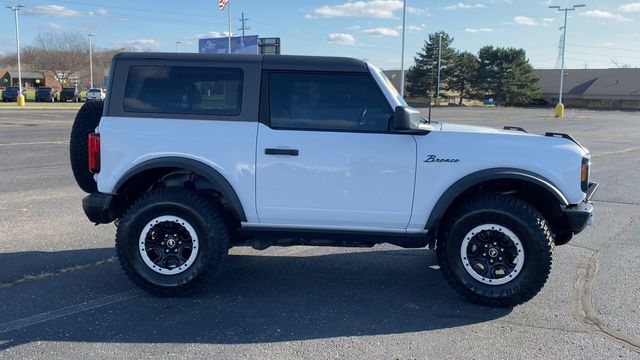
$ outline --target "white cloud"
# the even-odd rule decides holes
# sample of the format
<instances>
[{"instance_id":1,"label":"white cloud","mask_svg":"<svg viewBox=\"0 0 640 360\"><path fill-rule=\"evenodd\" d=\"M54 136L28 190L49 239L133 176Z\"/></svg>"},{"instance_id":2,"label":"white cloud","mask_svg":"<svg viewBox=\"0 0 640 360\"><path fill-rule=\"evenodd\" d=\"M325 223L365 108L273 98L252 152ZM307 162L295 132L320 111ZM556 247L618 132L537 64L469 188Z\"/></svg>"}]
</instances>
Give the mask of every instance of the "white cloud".
<instances>
[{"instance_id":1,"label":"white cloud","mask_svg":"<svg viewBox=\"0 0 640 360\"><path fill-rule=\"evenodd\" d=\"M362 1L348 2L337 5L327 5L314 9L311 14L307 14L305 18L313 18L348 17L362 17L385 18L394 18L396 11L402 10L403 6L403 1L399 0L370 0L368 1ZM419 15L426 13L426 9L421 9L409 7L407 10L410 14Z\"/></svg>"},{"instance_id":2,"label":"white cloud","mask_svg":"<svg viewBox=\"0 0 640 360\"><path fill-rule=\"evenodd\" d=\"M619 10L625 12L640 12L640 2L633 2L635 3L630 3L624 4L619 6Z\"/></svg>"},{"instance_id":3,"label":"white cloud","mask_svg":"<svg viewBox=\"0 0 640 360\"><path fill-rule=\"evenodd\" d=\"M184 38L186 40L196 40L204 38L212 38L223 37L227 36L228 32L224 32L212 31L205 33L197 34Z\"/></svg>"},{"instance_id":4,"label":"white cloud","mask_svg":"<svg viewBox=\"0 0 640 360\"><path fill-rule=\"evenodd\" d=\"M407 31L411 31L418 32L423 31L426 29L426 25L425 24L422 24L418 25L409 25L406 27Z\"/></svg>"},{"instance_id":5,"label":"white cloud","mask_svg":"<svg viewBox=\"0 0 640 360\"><path fill-rule=\"evenodd\" d=\"M542 21L548 23L553 22L557 19L553 18L543 18Z\"/></svg>"},{"instance_id":6,"label":"white cloud","mask_svg":"<svg viewBox=\"0 0 640 360\"><path fill-rule=\"evenodd\" d=\"M91 16L105 16L109 15L108 11L104 9L99 9L95 11L81 11L64 7L64 6L50 4L48 5L38 5L26 11L25 15L38 16L61 17L68 17Z\"/></svg>"},{"instance_id":7,"label":"white cloud","mask_svg":"<svg viewBox=\"0 0 640 360\"><path fill-rule=\"evenodd\" d=\"M400 35L399 31L396 31L398 30L391 28L380 27L376 28L366 29L362 30L363 34L378 36L387 36L396 37Z\"/></svg>"},{"instance_id":8,"label":"white cloud","mask_svg":"<svg viewBox=\"0 0 640 360\"><path fill-rule=\"evenodd\" d=\"M332 33L327 36L326 42L328 43L341 45L354 46L357 44L356 40L351 34L341 33Z\"/></svg>"},{"instance_id":9,"label":"white cloud","mask_svg":"<svg viewBox=\"0 0 640 360\"><path fill-rule=\"evenodd\" d=\"M46 16L63 17L67 17L82 16L83 14L82 12L64 7L59 5L38 5L27 11L27 14L35 16Z\"/></svg>"},{"instance_id":10,"label":"white cloud","mask_svg":"<svg viewBox=\"0 0 640 360\"><path fill-rule=\"evenodd\" d=\"M124 42L124 44L128 47L134 48L138 51L140 51L148 49L159 46L161 44L158 40L154 39L136 39L134 40L129 40Z\"/></svg>"},{"instance_id":11,"label":"white cloud","mask_svg":"<svg viewBox=\"0 0 640 360\"><path fill-rule=\"evenodd\" d=\"M486 32L493 32L494 30L495 29L487 28L465 28L465 32L475 33Z\"/></svg>"},{"instance_id":12,"label":"white cloud","mask_svg":"<svg viewBox=\"0 0 640 360\"><path fill-rule=\"evenodd\" d=\"M538 24L535 19L529 17L523 16L517 16L513 19L516 24L531 26L534 26L538 25Z\"/></svg>"},{"instance_id":13,"label":"white cloud","mask_svg":"<svg viewBox=\"0 0 640 360\"><path fill-rule=\"evenodd\" d=\"M591 10L580 13L581 16L591 17L600 19L604 20L619 21L634 21L631 19L618 14L614 14L610 12L601 10Z\"/></svg>"},{"instance_id":14,"label":"white cloud","mask_svg":"<svg viewBox=\"0 0 640 360\"><path fill-rule=\"evenodd\" d=\"M60 24L55 23L51 22L49 22L38 26L43 29L54 30L58 30L64 27Z\"/></svg>"},{"instance_id":15,"label":"white cloud","mask_svg":"<svg viewBox=\"0 0 640 360\"><path fill-rule=\"evenodd\" d=\"M467 4L459 2L459 3L454 4L447 6L444 7L445 10L465 9L482 8L486 6L480 3L472 4Z\"/></svg>"}]
</instances>

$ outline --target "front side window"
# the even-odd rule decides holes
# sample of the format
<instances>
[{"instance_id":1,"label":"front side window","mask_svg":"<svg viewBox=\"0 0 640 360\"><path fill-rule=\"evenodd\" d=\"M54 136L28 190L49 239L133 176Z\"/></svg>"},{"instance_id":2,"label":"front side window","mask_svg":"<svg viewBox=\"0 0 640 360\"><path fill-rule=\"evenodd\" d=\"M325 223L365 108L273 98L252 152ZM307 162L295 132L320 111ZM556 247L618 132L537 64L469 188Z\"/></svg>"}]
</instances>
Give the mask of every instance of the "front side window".
<instances>
[{"instance_id":1,"label":"front side window","mask_svg":"<svg viewBox=\"0 0 640 360\"><path fill-rule=\"evenodd\" d=\"M269 96L270 124L272 128L314 130L326 130L376 132L388 131L389 121L393 114L386 100L375 83L368 74L308 73L283 72L283 73L269 73Z\"/></svg>"},{"instance_id":2,"label":"front side window","mask_svg":"<svg viewBox=\"0 0 640 360\"><path fill-rule=\"evenodd\" d=\"M239 69L168 66L132 66L128 73L124 99L124 111L138 113L156 113L202 115L237 116L241 113L243 86L243 71Z\"/></svg>"}]
</instances>

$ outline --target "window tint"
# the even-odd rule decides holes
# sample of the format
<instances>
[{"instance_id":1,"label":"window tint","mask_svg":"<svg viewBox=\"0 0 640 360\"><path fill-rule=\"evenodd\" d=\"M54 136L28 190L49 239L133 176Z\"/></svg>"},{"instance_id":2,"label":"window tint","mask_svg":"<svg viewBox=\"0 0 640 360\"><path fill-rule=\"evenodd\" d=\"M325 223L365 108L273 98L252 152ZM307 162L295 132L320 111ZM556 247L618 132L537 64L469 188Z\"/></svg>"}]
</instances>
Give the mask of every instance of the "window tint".
<instances>
[{"instance_id":1,"label":"window tint","mask_svg":"<svg viewBox=\"0 0 640 360\"><path fill-rule=\"evenodd\" d=\"M392 114L389 105L376 85L368 74L303 73L271 73L269 77L270 123L273 128L332 130L361 131L387 131Z\"/></svg>"},{"instance_id":2,"label":"window tint","mask_svg":"<svg viewBox=\"0 0 640 360\"><path fill-rule=\"evenodd\" d=\"M196 67L144 66L132 66L129 71L124 99L124 111L129 112L183 114L236 116L240 114L241 110L243 87L243 71L239 69L231 69Z\"/></svg>"}]
</instances>

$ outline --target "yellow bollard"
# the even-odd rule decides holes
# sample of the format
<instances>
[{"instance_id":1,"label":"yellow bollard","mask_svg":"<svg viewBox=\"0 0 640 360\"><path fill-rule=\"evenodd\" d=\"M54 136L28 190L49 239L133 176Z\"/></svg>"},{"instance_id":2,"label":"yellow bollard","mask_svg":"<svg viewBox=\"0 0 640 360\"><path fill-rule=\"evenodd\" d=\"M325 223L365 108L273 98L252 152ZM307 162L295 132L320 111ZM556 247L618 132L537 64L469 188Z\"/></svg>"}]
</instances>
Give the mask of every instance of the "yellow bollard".
<instances>
[{"instance_id":1,"label":"yellow bollard","mask_svg":"<svg viewBox=\"0 0 640 360\"><path fill-rule=\"evenodd\" d=\"M564 109L565 111L564 105L561 103L559 103L555 108L555 112L554 117L557 118L564 118L565 113Z\"/></svg>"},{"instance_id":2,"label":"yellow bollard","mask_svg":"<svg viewBox=\"0 0 640 360\"><path fill-rule=\"evenodd\" d=\"M25 100L25 96L23 95L18 95L17 100L17 106L24 106L26 105Z\"/></svg>"}]
</instances>

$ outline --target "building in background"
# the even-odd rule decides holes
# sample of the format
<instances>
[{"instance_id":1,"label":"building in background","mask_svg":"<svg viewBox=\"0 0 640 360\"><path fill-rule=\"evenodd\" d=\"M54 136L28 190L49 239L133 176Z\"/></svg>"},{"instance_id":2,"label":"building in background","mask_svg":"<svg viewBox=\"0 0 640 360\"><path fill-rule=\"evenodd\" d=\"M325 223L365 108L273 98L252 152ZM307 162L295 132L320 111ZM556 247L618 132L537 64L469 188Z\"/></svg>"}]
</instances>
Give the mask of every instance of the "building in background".
<instances>
[{"instance_id":1,"label":"building in background","mask_svg":"<svg viewBox=\"0 0 640 360\"><path fill-rule=\"evenodd\" d=\"M23 70L21 76L22 74L22 86L26 88L42 86L48 83L43 72L35 71L27 71ZM0 72L0 87L13 86L18 86L18 70L6 70Z\"/></svg>"},{"instance_id":2,"label":"building in background","mask_svg":"<svg viewBox=\"0 0 640 360\"><path fill-rule=\"evenodd\" d=\"M260 38L256 35L249 36L239 36L231 37L231 54L267 54L280 55L281 51L280 38ZM228 53L229 47L229 37L219 37L217 38L209 38L199 39L199 45L198 49L199 53L207 53L224 54Z\"/></svg>"},{"instance_id":3,"label":"building in background","mask_svg":"<svg viewBox=\"0 0 640 360\"><path fill-rule=\"evenodd\" d=\"M274 37L272 38L259 38L258 41L259 50L259 54L280 55L281 53L281 41L279 37Z\"/></svg>"},{"instance_id":4,"label":"building in background","mask_svg":"<svg viewBox=\"0 0 640 360\"><path fill-rule=\"evenodd\" d=\"M257 34L252 36L241 36L231 37L231 54L258 54L258 38ZM229 37L219 37L217 38L211 38L199 39L199 52L203 53L227 54L229 50Z\"/></svg>"},{"instance_id":5,"label":"building in background","mask_svg":"<svg viewBox=\"0 0 640 360\"><path fill-rule=\"evenodd\" d=\"M610 69L569 69L565 71L563 102L567 107L573 107L599 109L626 110L640 110L640 68L614 68ZM558 103L560 70L549 69L551 70L534 70L539 79L539 85L542 95L542 99L552 105Z\"/></svg>"}]
</instances>

